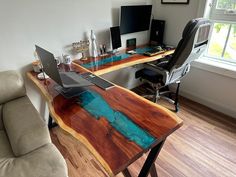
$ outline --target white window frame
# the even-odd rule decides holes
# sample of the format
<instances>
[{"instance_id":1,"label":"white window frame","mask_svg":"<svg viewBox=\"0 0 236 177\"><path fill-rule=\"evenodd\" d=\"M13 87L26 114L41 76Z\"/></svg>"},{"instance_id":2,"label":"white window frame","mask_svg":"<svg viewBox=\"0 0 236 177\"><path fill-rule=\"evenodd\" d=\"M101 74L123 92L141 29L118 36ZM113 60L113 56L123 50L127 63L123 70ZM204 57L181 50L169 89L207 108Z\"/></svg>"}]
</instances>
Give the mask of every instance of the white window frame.
<instances>
[{"instance_id":1,"label":"white window frame","mask_svg":"<svg viewBox=\"0 0 236 177\"><path fill-rule=\"evenodd\" d=\"M228 23L230 24L230 28L228 32L224 48L223 52L224 51L225 51L229 37L231 28L234 23L236 26L236 10L229 11L229 10L222 9L218 9L216 8L217 4L217 0L213 0L211 4L211 9L209 19L214 23ZM204 57L209 59L214 60L217 62L222 62L230 64L236 64L236 58L232 60L228 60L223 58L224 57L216 57L208 55L207 52L205 52ZM212 35L212 31L211 29L210 39L209 43L210 43ZM208 51L209 47L209 44L208 47L206 51Z\"/></svg>"},{"instance_id":2,"label":"white window frame","mask_svg":"<svg viewBox=\"0 0 236 177\"><path fill-rule=\"evenodd\" d=\"M222 9L217 9L217 0L213 0L211 9L210 18L210 19L215 20L224 21L228 21L235 22L236 18L236 10L232 10L228 9L230 10Z\"/></svg>"}]
</instances>

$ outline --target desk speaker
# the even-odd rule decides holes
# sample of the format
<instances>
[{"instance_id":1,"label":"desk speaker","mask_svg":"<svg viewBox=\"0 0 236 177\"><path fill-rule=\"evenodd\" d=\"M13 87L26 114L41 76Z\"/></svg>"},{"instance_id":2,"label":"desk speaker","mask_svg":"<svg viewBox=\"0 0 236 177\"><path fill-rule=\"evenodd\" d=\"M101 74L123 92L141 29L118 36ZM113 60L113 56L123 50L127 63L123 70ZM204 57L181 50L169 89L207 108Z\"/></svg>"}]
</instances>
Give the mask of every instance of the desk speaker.
<instances>
[{"instance_id":1,"label":"desk speaker","mask_svg":"<svg viewBox=\"0 0 236 177\"><path fill-rule=\"evenodd\" d=\"M164 30L165 28L165 21L161 20L157 20L153 19L151 25L150 41L151 44L159 45L163 45Z\"/></svg>"}]
</instances>

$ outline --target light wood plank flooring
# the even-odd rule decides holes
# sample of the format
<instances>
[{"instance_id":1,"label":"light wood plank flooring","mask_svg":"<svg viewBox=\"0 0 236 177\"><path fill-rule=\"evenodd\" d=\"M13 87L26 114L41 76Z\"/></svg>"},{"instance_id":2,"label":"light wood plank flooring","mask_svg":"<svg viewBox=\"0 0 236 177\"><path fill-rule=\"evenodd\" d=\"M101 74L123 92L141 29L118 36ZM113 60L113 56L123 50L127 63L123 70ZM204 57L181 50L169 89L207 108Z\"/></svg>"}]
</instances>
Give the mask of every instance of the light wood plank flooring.
<instances>
[{"instance_id":1,"label":"light wood plank flooring","mask_svg":"<svg viewBox=\"0 0 236 177\"><path fill-rule=\"evenodd\" d=\"M156 162L156 166L159 176L160 177L236 177L236 119L231 118L185 98L180 98L180 111L176 114L184 120L184 125L178 130L168 137L166 142ZM51 135L53 143L56 145L66 160L69 170L69 177L106 177L107 175L101 166L97 161L83 145L67 133L62 130L58 127L51 129ZM129 167L130 172L134 177L137 176L140 169L146 158L146 154ZM163 101L158 102L167 107L173 107L170 104ZM117 177L124 177L120 173Z\"/></svg>"}]
</instances>

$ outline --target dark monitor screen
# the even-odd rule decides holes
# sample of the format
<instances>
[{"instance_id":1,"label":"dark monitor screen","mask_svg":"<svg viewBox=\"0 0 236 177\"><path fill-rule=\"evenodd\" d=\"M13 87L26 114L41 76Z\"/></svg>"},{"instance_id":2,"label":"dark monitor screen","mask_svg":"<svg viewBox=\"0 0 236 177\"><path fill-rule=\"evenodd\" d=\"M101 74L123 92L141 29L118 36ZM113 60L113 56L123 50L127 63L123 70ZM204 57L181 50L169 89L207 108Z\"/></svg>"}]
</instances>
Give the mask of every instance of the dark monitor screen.
<instances>
[{"instance_id":1,"label":"dark monitor screen","mask_svg":"<svg viewBox=\"0 0 236 177\"><path fill-rule=\"evenodd\" d=\"M142 31L149 30L151 14L152 9L152 5L142 5L138 6L121 6L120 19L120 33L123 34L131 33L136 32Z\"/></svg>"},{"instance_id":2,"label":"dark monitor screen","mask_svg":"<svg viewBox=\"0 0 236 177\"><path fill-rule=\"evenodd\" d=\"M120 27L118 26L114 27L111 27L110 30L111 34L112 46L113 49L119 49L117 48L121 47L121 42L120 31Z\"/></svg>"}]
</instances>

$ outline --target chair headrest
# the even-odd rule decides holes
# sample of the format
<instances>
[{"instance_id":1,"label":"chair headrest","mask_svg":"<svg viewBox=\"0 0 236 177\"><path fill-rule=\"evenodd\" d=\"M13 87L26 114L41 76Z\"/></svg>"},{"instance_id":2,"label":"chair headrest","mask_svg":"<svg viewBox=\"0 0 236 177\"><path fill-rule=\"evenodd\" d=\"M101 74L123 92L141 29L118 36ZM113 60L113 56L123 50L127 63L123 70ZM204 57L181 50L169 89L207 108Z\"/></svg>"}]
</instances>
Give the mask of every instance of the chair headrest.
<instances>
[{"instance_id":1,"label":"chair headrest","mask_svg":"<svg viewBox=\"0 0 236 177\"><path fill-rule=\"evenodd\" d=\"M196 18L198 19L193 19L189 21L185 27L185 28L182 34L182 38L183 38L187 35L191 33L196 29L197 29L198 26L209 23L211 22L207 19L203 18Z\"/></svg>"},{"instance_id":2,"label":"chair headrest","mask_svg":"<svg viewBox=\"0 0 236 177\"><path fill-rule=\"evenodd\" d=\"M192 60L194 57L198 57L196 56L192 57L190 61L189 59L188 61L189 54L190 55L195 44L195 43L199 41L194 39L197 33L198 29L209 25L209 27L211 26L211 22L207 19L203 18L196 18L198 19L193 19L189 21L183 31L182 35L182 39L180 40L171 60L169 60L169 61L165 68L166 69L170 71L175 65L175 67L179 67L182 65L187 61L190 62L194 60ZM203 36L208 38L208 32L207 36Z\"/></svg>"}]
</instances>

